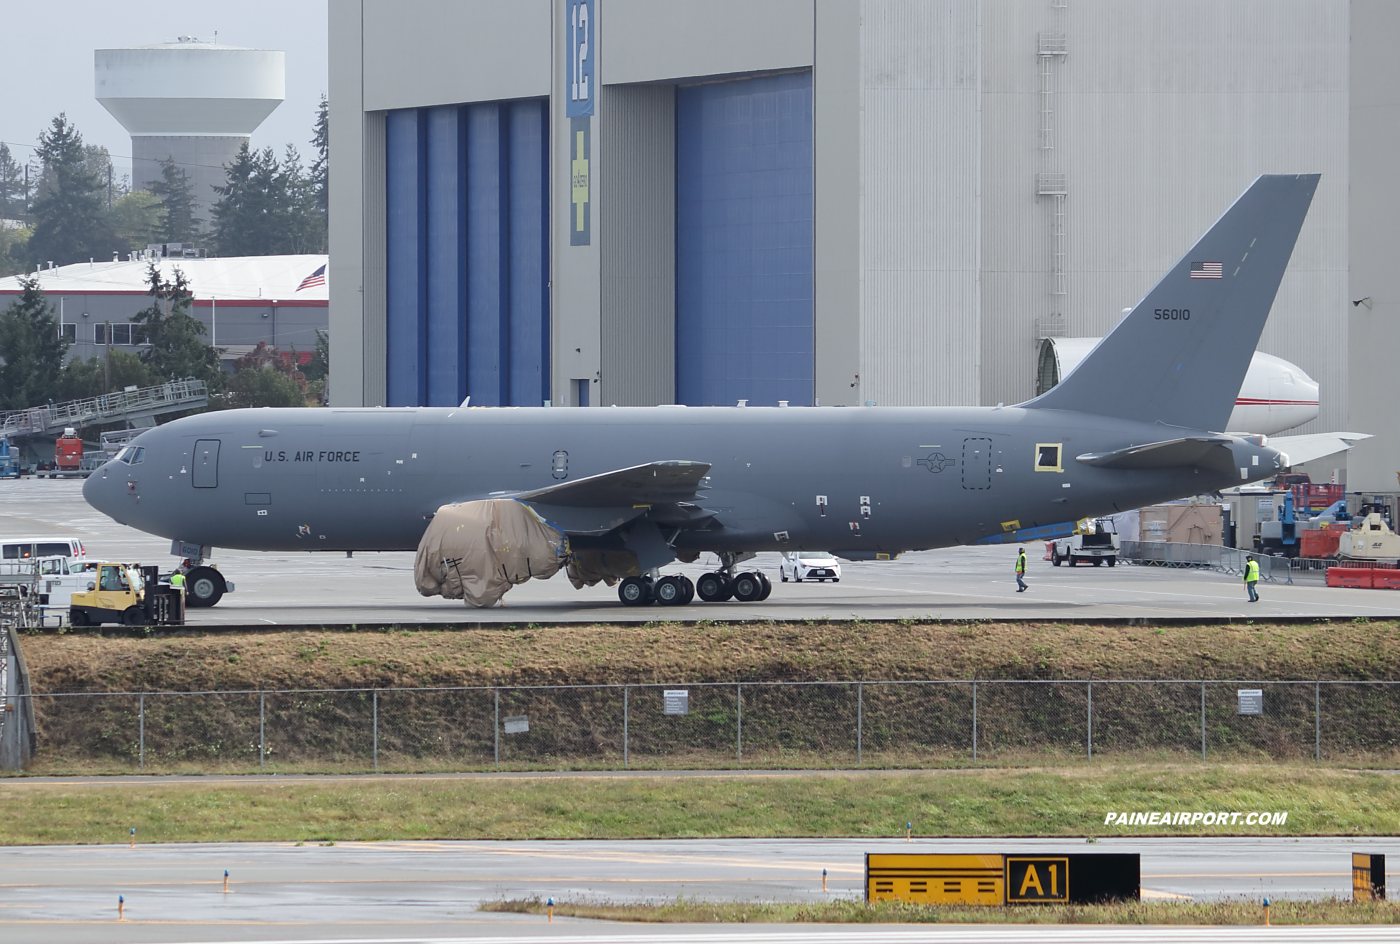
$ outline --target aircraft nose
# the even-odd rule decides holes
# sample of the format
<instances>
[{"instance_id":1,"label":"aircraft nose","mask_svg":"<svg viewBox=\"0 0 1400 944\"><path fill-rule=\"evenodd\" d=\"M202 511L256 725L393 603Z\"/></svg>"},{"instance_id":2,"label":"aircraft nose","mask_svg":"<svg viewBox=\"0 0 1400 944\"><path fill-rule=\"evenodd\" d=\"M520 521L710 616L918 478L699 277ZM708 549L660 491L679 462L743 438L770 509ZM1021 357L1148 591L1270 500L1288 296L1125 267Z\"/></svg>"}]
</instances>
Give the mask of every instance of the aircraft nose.
<instances>
[{"instance_id":1,"label":"aircraft nose","mask_svg":"<svg viewBox=\"0 0 1400 944\"><path fill-rule=\"evenodd\" d=\"M120 464L113 458L96 470L85 480L82 491L84 499L94 508L110 517L118 518L120 493L125 486L125 479L114 470L120 469Z\"/></svg>"}]
</instances>

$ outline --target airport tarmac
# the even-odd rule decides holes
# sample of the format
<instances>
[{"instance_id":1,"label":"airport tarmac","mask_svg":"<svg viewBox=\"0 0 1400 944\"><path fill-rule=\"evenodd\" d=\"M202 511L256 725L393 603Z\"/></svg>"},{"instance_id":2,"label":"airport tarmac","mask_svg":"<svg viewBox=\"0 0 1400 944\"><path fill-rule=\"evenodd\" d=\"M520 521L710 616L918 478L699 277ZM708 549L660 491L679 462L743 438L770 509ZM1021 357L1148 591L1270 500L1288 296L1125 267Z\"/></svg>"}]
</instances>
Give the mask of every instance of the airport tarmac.
<instances>
[{"instance_id":1,"label":"airport tarmac","mask_svg":"<svg viewBox=\"0 0 1400 944\"><path fill-rule=\"evenodd\" d=\"M139 846L11 847L0 860L0 925L8 942L372 940L738 940L1025 940L1025 928L962 928L956 936L932 936L930 930L886 926L826 929L738 926L647 926L480 912L481 902L530 897L621 902L673 900L679 896L718 901L804 901L861 897L865 852L1140 852L1144 899L1270 899L1350 897L1350 853L1400 853L1396 839L1298 838L1104 839L1092 847L1065 840L869 840L847 839L341 843L329 846L260 843ZM1045 929L1056 940L1253 940L1246 929L1159 929L1165 936L1145 934L1154 929ZM1272 928L1273 940L1381 940L1372 935L1300 937L1297 929ZM117 896L123 896L125 923L116 923ZM229 871L229 894L223 894L223 870ZM821 870L828 870L827 892L822 890Z\"/></svg>"},{"instance_id":2,"label":"airport tarmac","mask_svg":"<svg viewBox=\"0 0 1400 944\"><path fill-rule=\"evenodd\" d=\"M294 554L216 549L212 560L237 588L214 608L189 610L188 623L209 626L469 622L568 622L727 619L846 619L887 620L905 618L986 619L1259 618L1282 617L1374 618L1400 616L1400 592L1326 588L1318 580L1293 585L1260 583L1261 603L1249 604L1240 578L1206 571L1137 566L1056 568L1042 559L1043 545L1028 546L1030 591L1018 595L1013 573L1015 547L964 547L912 553L892 562L843 562L841 583L779 583L777 554L764 554L744 566L763 570L775 581L771 597L760 603L694 603L684 607L623 607L614 590L601 585L575 591L563 575L514 587L497 608L471 609L458 602L419 596L414 586L412 552ZM174 567L169 541L120 525L89 506L81 497L81 480L28 479L0 481L0 536L77 534L93 556ZM695 577L716 566L713 555L704 555L698 563L665 568Z\"/></svg>"}]
</instances>

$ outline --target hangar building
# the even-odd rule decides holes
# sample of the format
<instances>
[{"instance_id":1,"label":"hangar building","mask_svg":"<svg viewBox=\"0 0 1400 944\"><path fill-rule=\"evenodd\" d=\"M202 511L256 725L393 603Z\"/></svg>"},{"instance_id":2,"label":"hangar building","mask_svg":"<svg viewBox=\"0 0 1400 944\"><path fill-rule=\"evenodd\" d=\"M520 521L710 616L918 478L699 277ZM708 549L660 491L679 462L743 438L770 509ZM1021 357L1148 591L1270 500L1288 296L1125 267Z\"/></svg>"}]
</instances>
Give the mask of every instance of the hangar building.
<instances>
[{"instance_id":1,"label":"hangar building","mask_svg":"<svg viewBox=\"0 0 1400 944\"><path fill-rule=\"evenodd\" d=\"M330 5L332 402L341 405L526 405L693 404L951 405L1013 403L1034 395L1038 343L1045 338L1103 335L1259 173L1321 172L1323 179L1260 348L1298 364L1322 385L1322 415L1302 431L1372 428L1348 411L1349 326L1366 318L1363 359L1394 339L1381 284L1400 279L1378 252L1361 290L1348 247L1382 240L1394 225L1395 82L1388 38L1400 31L1400 11L1378 0L854 0L428 0L407 6L387 0L350 0ZM1352 477L1366 448L1386 478L1400 467L1400 436L1386 435L1356 448ZM1375 121L1358 122L1356 104L1365 98Z\"/></svg>"}]
</instances>

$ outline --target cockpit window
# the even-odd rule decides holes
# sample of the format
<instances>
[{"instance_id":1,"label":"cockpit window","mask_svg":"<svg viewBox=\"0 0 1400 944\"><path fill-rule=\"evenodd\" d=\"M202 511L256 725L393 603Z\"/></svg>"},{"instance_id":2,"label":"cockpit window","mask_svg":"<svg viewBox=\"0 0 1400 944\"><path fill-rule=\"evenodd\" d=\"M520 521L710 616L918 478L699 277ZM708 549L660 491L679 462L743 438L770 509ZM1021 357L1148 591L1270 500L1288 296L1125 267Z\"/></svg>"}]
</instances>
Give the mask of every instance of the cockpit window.
<instances>
[{"instance_id":1,"label":"cockpit window","mask_svg":"<svg viewBox=\"0 0 1400 944\"><path fill-rule=\"evenodd\" d=\"M144 456L144 447L136 447L133 455L129 461L133 465L143 462Z\"/></svg>"},{"instance_id":2,"label":"cockpit window","mask_svg":"<svg viewBox=\"0 0 1400 944\"><path fill-rule=\"evenodd\" d=\"M128 447L123 448L116 457L117 461L129 464L131 457L135 450L134 447Z\"/></svg>"},{"instance_id":3,"label":"cockpit window","mask_svg":"<svg viewBox=\"0 0 1400 944\"><path fill-rule=\"evenodd\" d=\"M140 464L144 458L144 447L137 447L129 446L122 449L116 458L118 461L131 465Z\"/></svg>"}]
</instances>

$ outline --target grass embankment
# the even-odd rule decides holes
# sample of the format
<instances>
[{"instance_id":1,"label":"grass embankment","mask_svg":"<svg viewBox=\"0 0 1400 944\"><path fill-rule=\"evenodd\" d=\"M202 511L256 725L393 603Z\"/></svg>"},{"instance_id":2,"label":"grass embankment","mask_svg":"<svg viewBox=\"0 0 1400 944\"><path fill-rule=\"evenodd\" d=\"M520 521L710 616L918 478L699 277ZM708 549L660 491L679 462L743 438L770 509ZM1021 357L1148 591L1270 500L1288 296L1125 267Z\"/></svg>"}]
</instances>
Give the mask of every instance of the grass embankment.
<instances>
[{"instance_id":1,"label":"grass embankment","mask_svg":"<svg viewBox=\"0 0 1400 944\"><path fill-rule=\"evenodd\" d=\"M22 640L36 692L187 691L258 689L705 682L710 681L1123 678L1400 680L1400 621L1116 626L1050 622L1004 623L812 621L799 623L524 626L461 630L421 629L264 633L208 631L148 639L31 635Z\"/></svg>"},{"instance_id":2,"label":"grass embankment","mask_svg":"<svg viewBox=\"0 0 1400 944\"><path fill-rule=\"evenodd\" d=\"M906 821L918 836L1269 835L1392 835L1400 831L1400 778L1388 775L1282 765L1193 768L1123 766L1009 771L973 770L920 773L668 777L488 778L403 778L267 782L59 784L0 780L0 845L122 842L133 825L141 842L468 839L585 839L772 837L903 837ZM1105 827L1107 812L1155 811L1268 811L1289 813L1282 826Z\"/></svg>"},{"instance_id":3,"label":"grass embankment","mask_svg":"<svg viewBox=\"0 0 1400 944\"><path fill-rule=\"evenodd\" d=\"M1263 924L1263 911L1258 901L1190 902L1138 902L1098 905L1043 906L1008 908L923 905L888 902L872 903L847 900L806 903L719 903L679 900L660 904L622 904L606 902L560 901L553 906L555 915L591 919L655 923L874 923L1179 925L1206 926ZM1400 903L1388 901L1354 903L1340 900L1278 901L1271 905L1271 925L1400 925ZM545 915L547 907L540 899L493 901L481 906L480 911Z\"/></svg>"}]
</instances>

